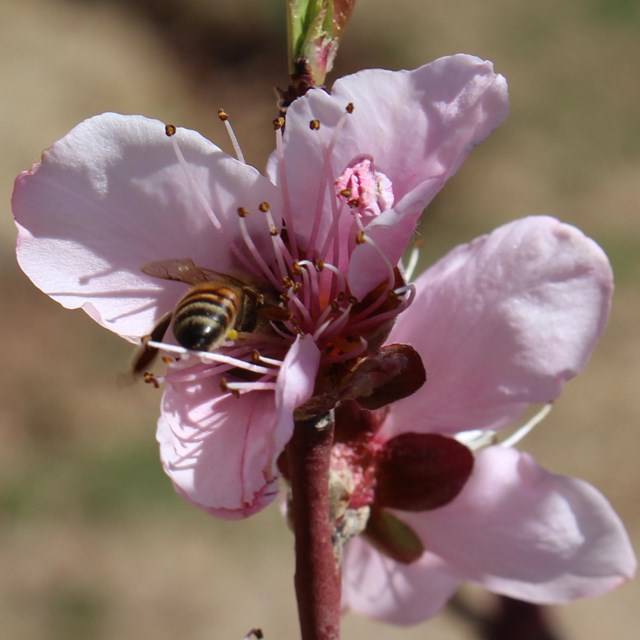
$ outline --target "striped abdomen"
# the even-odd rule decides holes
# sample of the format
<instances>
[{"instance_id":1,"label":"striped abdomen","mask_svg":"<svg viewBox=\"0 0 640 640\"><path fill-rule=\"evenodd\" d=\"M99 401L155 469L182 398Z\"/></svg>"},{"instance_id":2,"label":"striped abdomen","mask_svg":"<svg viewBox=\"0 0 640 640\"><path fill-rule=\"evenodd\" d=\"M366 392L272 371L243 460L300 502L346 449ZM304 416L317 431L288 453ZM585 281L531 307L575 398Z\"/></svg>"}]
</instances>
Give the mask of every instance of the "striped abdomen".
<instances>
[{"instance_id":1,"label":"striped abdomen","mask_svg":"<svg viewBox=\"0 0 640 640\"><path fill-rule=\"evenodd\" d=\"M173 333L179 344L188 349L200 351L212 351L224 340L227 332L235 327L235 323L242 306L241 294L229 287L212 283L206 283L194 287L179 303L173 313Z\"/></svg>"}]
</instances>

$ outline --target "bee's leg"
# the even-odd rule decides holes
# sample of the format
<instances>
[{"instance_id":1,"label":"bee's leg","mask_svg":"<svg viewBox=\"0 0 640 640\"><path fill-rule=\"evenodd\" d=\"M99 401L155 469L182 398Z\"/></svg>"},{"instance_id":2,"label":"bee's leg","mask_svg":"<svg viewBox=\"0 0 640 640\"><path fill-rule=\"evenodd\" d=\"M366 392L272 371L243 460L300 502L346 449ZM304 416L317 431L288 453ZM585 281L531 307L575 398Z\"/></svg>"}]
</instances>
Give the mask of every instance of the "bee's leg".
<instances>
[{"instance_id":1,"label":"bee's leg","mask_svg":"<svg viewBox=\"0 0 640 640\"><path fill-rule=\"evenodd\" d=\"M144 373L153 361L158 349L148 346L148 341L160 342L164 336L170 324L172 317L171 311L164 314L155 326L150 334L142 338L142 343L135 352L131 368L132 376L137 376Z\"/></svg>"}]
</instances>

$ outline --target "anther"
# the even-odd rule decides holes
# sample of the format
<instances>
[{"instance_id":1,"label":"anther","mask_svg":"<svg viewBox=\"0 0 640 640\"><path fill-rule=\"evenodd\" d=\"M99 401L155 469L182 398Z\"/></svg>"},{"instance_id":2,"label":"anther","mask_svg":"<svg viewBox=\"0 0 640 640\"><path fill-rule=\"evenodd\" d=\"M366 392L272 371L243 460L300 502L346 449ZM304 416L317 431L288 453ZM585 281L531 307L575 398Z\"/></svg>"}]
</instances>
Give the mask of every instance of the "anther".
<instances>
[{"instance_id":1,"label":"anther","mask_svg":"<svg viewBox=\"0 0 640 640\"><path fill-rule=\"evenodd\" d=\"M163 363L167 365L172 364L176 359L170 356L165 355L161 358Z\"/></svg>"},{"instance_id":2,"label":"anther","mask_svg":"<svg viewBox=\"0 0 640 640\"><path fill-rule=\"evenodd\" d=\"M298 261L294 261L292 265L291 270L292 275L300 274L301 272L301 267Z\"/></svg>"},{"instance_id":3,"label":"anther","mask_svg":"<svg viewBox=\"0 0 640 640\"><path fill-rule=\"evenodd\" d=\"M324 260L320 259L315 259L314 262L314 266L317 271L320 272L324 269L325 264Z\"/></svg>"},{"instance_id":4,"label":"anther","mask_svg":"<svg viewBox=\"0 0 640 640\"><path fill-rule=\"evenodd\" d=\"M342 196L348 199L349 198L352 196L352 190L348 188L344 188L338 193Z\"/></svg>"},{"instance_id":5,"label":"anther","mask_svg":"<svg viewBox=\"0 0 640 640\"><path fill-rule=\"evenodd\" d=\"M254 363L259 364L260 362L260 354L258 350L253 350L251 354L251 359Z\"/></svg>"},{"instance_id":6,"label":"anther","mask_svg":"<svg viewBox=\"0 0 640 640\"><path fill-rule=\"evenodd\" d=\"M294 285L294 281L288 276L286 276L282 278L282 280L283 286L288 289L293 287Z\"/></svg>"},{"instance_id":7,"label":"anther","mask_svg":"<svg viewBox=\"0 0 640 640\"><path fill-rule=\"evenodd\" d=\"M248 216L249 214L249 212L247 208L240 206L242 207L238 207L237 212L240 218L244 218Z\"/></svg>"},{"instance_id":8,"label":"anther","mask_svg":"<svg viewBox=\"0 0 640 640\"><path fill-rule=\"evenodd\" d=\"M353 113L354 109L354 104L350 102L350 103L347 104L346 108L346 112L350 114Z\"/></svg>"},{"instance_id":9,"label":"anther","mask_svg":"<svg viewBox=\"0 0 640 640\"><path fill-rule=\"evenodd\" d=\"M220 388L223 393L230 393L237 398L240 397L240 392L236 389L230 389L227 380L223 376L220 380Z\"/></svg>"},{"instance_id":10,"label":"anther","mask_svg":"<svg viewBox=\"0 0 640 640\"><path fill-rule=\"evenodd\" d=\"M357 300L359 299L354 296L349 296L348 301L350 304L354 305L358 303L359 301Z\"/></svg>"},{"instance_id":11,"label":"anther","mask_svg":"<svg viewBox=\"0 0 640 640\"><path fill-rule=\"evenodd\" d=\"M279 231L275 226L271 226L269 230L270 235L274 237L278 236L279 235Z\"/></svg>"},{"instance_id":12,"label":"anther","mask_svg":"<svg viewBox=\"0 0 640 640\"><path fill-rule=\"evenodd\" d=\"M175 125L171 124L166 124L165 127L165 134L169 137L175 135L177 130Z\"/></svg>"},{"instance_id":13,"label":"anther","mask_svg":"<svg viewBox=\"0 0 640 640\"><path fill-rule=\"evenodd\" d=\"M335 300L333 300L330 304L331 307L334 312L338 312L340 309L340 305L337 299Z\"/></svg>"},{"instance_id":14,"label":"anther","mask_svg":"<svg viewBox=\"0 0 640 640\"><path fill-rule=\"evenodd\" d=\"M356 235L356 244L361 245L365 243L366 243L366 235L364 231L365 230L359 230L357 234Z\"/></svg>"},{"instance_id":15,"label":"anther","mask_svg":"<svg viewBox=\"0 0 640 640\"><path fill-rule=\"evenodd\" d=\"M320 128L320 121L317 119L312 119L309 124L311 130L319 130Z\"/></svg>"},{"instance_id":16,"label":"anther","mask_svg":"<svg viewBox=\"0 0 640 640\"><path fill-rule=\"evenodd\" d=\"M225 110L221 108L217 110L217 114L220 120L223 122L228 121L229 117Z\"/></svg>"},{"instance_id":17,"label":"anther","mask_svg":"<svg viewBox=\"0 0 640 640\"><path fill-rule=\"evenodd\" d=\"M285 124L285 118L281 116L273 120L273 124L274 130L280 130Z\"/></svg>"},{"instance_id":18,"label":"anther","mask_svg":"<svg viewBox=\"0 0 640 640\"><path fill-rule=\"evenodd\" d=\"M145 383L152 384L156 389L160 386L158 381L154 374L150 372L146 371L143 375L143 379Z\"/></svg>"},{"instance_id":19,"label":"anther","mask_svg":"<svg viewBox=\"0 0 640 640\"><path fill-rule=\"evenodd\" d=\"M294 293L297 293L302 287L303 286L301 282L297 282L293 285L292 289Z\"/></svg>"},{"instance_id":20,"label":"anther","mask_svg":"<svg viewBox=\"0 0 640 640\"><path fill-rule=\"evenodd\" d=\"M269 211L270 209L270 205L268 202L264 201L263 201L258 207L261 212L265 213Z\"/></svg>"},{"instance_id":21,"label":"anther","mask_svg":"<svg viewBox=\"0 0 640 640\"><path fill-rule=\"evenodd\" d=\"M280 301L286 304L289 302L290 302L290 297L286 294L282 293L284 294L280 294L279 297Z\"/></svg>"}]
</instances>

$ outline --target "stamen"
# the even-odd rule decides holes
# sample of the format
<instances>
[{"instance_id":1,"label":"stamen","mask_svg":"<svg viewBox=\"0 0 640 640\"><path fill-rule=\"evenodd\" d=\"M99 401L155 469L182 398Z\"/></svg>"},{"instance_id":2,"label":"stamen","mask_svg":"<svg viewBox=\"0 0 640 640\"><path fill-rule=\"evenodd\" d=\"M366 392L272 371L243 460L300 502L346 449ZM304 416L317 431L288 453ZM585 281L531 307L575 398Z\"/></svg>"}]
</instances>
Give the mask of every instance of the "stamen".
<instances>
[{"instance_id":1,"label":"stamen","mask_svg":"<svg viewBox=\"0 0 640 640\"><path fill-rule=\"evenodd\" d=\"M312 313L317 317L321 313L320 308L320 288L318 278L319 272L315 263L308 260L302 260L297 263L300 267L305 267L302 272L305 297L305 308L310 309L313 304L313 309Z\"/></svg>"},{"instance_id":2,"label":"stamen","mask_svg":"<svg viewBox=\"0 0 640 640\"><path fill-rule=\"evenodd\" d=\"M392 265L382 251L370 236L366 236L366 242L376 251L386 267L388 273L386 286L376 300L357 315L352 318L352 322L357 323L361 320L368 317L386 301L388 293L395 280L395 274Z\"/></svg>"},{"instance_id":3,"label":"stamen","mask_svg":"<svg viewBox=\"0 0 640 640\"><path fill-rule=\"evenodd\" d=\"M397 307L386 312L358 321L354 323L352 318L352 323L350 329L357 332L362 331L371 325L378 325L388 320L392 319L404 311L411 303L415 296L415 287L412 283L391 292L395 295L401 290L405 289L404 293L407 294ZM366 310L372 310L373 305ZM360 313L356 318L362 317Z\"/></svg>"},{"instance_id":4,"label":"stamen","mask_svg":"<svg viewBox=\"0 0 640 640\"><path fill-rule=\"evenodd\" d=\"M296 319L292 318L289 322L283 323L289 332L284 331L279 327L275 323L271 322L271 326L272 330L280 336L285 341L287 345L291 345L291 340L294 335L302 335L303 332Z\"/></svg>"},{"instance_id":5,"label":"stamen","mask_svg":"<svg viewBox=\"0 0 640 640\"><path fill-rule=\"evenodd\" d=\"M263 273L270 281L277 290L279 287L279 282L264 260L252 239L246 224L245 219L248 214L247 208L241 207L238 209L239 221L239 227L244 241L249 251L260 267Z\"/></svg>"},{"instance_id":6,"label":"stamen","mask_svg":"<svg viewBox=\"0 0 640 640\"><path fill-rule=\"evenodd\" d=\"M276 226L272 215L270 211L270 206L268 202L261 202L258 209L265 215L269 228L280 276L282 277L288 273L287 264L287 258L290 265L293 261L292 258L280 236L279 231Z\"/></svg>"},{"instance_id":7,"label":"stamen","mask_svg":"<svg viewBox=\"0 0 640 640\"><path fill-rule=\"evenodd\" d=\"M284 154L282 128L281 127L276 130L276 154L279 176L279 180L282 186L283 206L283 215L287 228L288 244L294 261L299 257L296 241L295 223L294 222L295 216L292 211L290 197L288 189L288 182Z\"/></svg>"},{"instance_id":8,"label":"stamen","mask_svg":"<svg viewBox=\"0 0 640 640\"><path fill-rule=\"evenodd\" d=\"M318 323L322 323L316 330L312 337L316 343L326 328L333 322L333 318L326 319L327 317L333 310L331 306L327 306L322 314L318 320Z\"/></svg>"},{"instance_id":9,"label":"stamen","mask_svg":"<svg viewBox=\"0 0 640 640\"><path fill-rule=\"evenodd\" d=\"M312 119L309 123L310 129L316 131L320 129L320 120L316 119Z\"/></svg>"},{"instance_id":10,"label":"stamen","mask_svg":"<svg viewBox=\"0 0 640 640\"><path fill-rule=\"evenodd\" d=\"M494 431L478 429L457 433L454 437L457 441L466 446L473 452L477 451L488 446L496 444L496 435Z\"/></svg>"},{"instance_id":11,"label":"stamen","mask_svg":"<svg viewBox=\"0 0 640 640\"><path fill-rule=\"evenodd\" d=\"M422 245L422 241L416 241L412 249L410 254L408 263L404 271L403 278L404 276L405 281L409 281L413 280L414 273L419 261L420 249Z\"/></svg>"},{"instance_id":12,"label":"stamen","mask_svg":"<svg viewBox=\"0 0 640 640\"><path fill-rule=\"evenodd\" d=\"M183 347L177 345L173 345L161 342L157 342L152 340L148 340L145 344L150 347L156 349L163 350L168 352L177 354L181 356L188 356L196 352L192 352Z\"/></svg>"},{"instance_id":13,"label":"stamen","mask_svg":"<svg viewBox=\"0 0 640 640\"><path fill-rule=\"evenodd\" d=\"M543 406L529 421L520 427L510 436L504 440L498 443L498 446L509 448L514 446L522 440L536 426L550 413L552 407L552 403L548 403Z\"/></svg>"},{"instance_id":14,"label":"stamen","mask_svg":"<svg viewBox=\"0 0 640 640\"><path fill-rule=\"evenodd\" d=\"M163 377L163 381L174 383L186 383L195 382L204 378L216 376L226 372L232 369L237 368L230 365L217 365L205 367L195 365L184 370L176 371L170 371Z\"/></svg>"},{"instance_id":15,"label":"stamen","mask_svg":"<svg viewBox=\"0 0 640 640\"><path fill-rule=\"evenodd\" d=\"M337 285L337 291L332 290L331 298L337 298L341 293L343 296L346 291L346 282L343 273L336 267L332 264L325 262L324 265L325 269L331 271L335 276L334 281Z\"/></svg>"},{"instance_id":16,"label":"stamen","mask_svg":"<svg viewBox=\"0 0 640 640\"><path fill-rule=\"evenodd\" d=\"M359 336L360 345L358 348L346 352L337 356L322 356L320 361L324 364L330 364L342 362L359 357L363 353L365 352L368 346L367 341L363 337Z\"/></svg>"},{"instance_id":17,"label":"stamen","mask_svg":"<svg viewBox=\"0 0 640 640\"><path fill-rule=\"evenodd\" d=\"M296 306L298 310L301 314L307 327L312 327L313 323L311 316L307 308L299 299L297 295L290 290L293 295L289 296L289 300Z\"/></svg>"},{"instance_id":18,"label":"stamen","mask_svg":"<svg viewBox=\"0 0 640 640\"><path fill-rule=\"evenodd\" d=\"M175 134L170 137L177 160L185 175L194 195L204 211L236 257L245 267L251 274L258 274L255 266L248 261L243 254L235 244L233 239L229 236L224 225L220 222L200 188L192 174L179 146Z\"/></svg>"},{"instance_id":19,"label":"stamen","mask_svg":"<svg viewBox=\"0 0 640 640\"><path fill-rule=\"evenodd\" d=\"M237 398L241 397L240 396L240 391L235 389L230 388L230 386L226 378L222 377L219 382L220 389L224 393L230 393Z\"/></svg>"},{"instance_id":20,"label":"stamen","mask_svg":"<svg viewBox=\"0 0 640 640\"><path fill-rule=\"evenodd\" d=\"M269 365L274 367L278 367L278 368L282 366L283 362L282 360L275 359L267 357L262 354L257 350L252 351L252 359L256 364L260 364L260 363Z\"/></svg>"},{"instance_id":21,"label":"stamen","mask_svg":"<svg viewBox=\"0 0 640 640\"><path fill-rule=\"evenodd\" d=\"M254 391L258 390L263 391L275 391L276 387L276 382L263 382L259 381L251 382L231 382L225 381L226 390L239 397L243 391Z\"/></svg>"},{"instance_id":22,"label":"stamen","mask_svg":"<svg viewBox=\"0 0 640 640\"><path fill-rule=\"evenodd\" d=\"M146 344L151 347L172 353L176 353L182 355L192 355L200 359L201 361L228 364L234 367L243 369L254 373L263 374L272 374L273 370L269 368L256 365L246 361L235 358L216 352L192 351L188 350L183 347L160 342L150 341Z\"/></svg>"},{"instance_id":23,"label":"stamen","mask_svg":"<svg viewBox=\"0 0 640 640\"><path fill-rule=\"evenodd\" d=\"M331 160L333 150L346 121L350 114L345 111L338 121L332 132L328 145L323 149L323 157L322 178L320 182L316 204L314 222L307 249L310 253L316 246L317 238L324 211L323 204L328 191L328 195L331 200L335 199L333 187L334 181ZM321 125L317 120L317 129ZM337 261L334 256L334 261Z\"/></svg>"},{"instance_id":24,"label":"stamen","mask_svg":"<svg viewBox=\"0 0 640 640\"><path fill-rule=\"evenodd\" d=\"M218 109L218 115L219 119L223 122L226 128L234 149L237 158L240 162L245 163L245 159L234 131L230 122L228 114L222 109Z\"/></svg>"},{"instance_id":25,"label":"stamen","mask_svg":"<svg viewBox=\"0 0 640 640\"><path fill-rule=\"evenodd\" d=\"M341 209L338 205L338 199L330 195L329 198L331 206L332 223L321 251L321 255L328 256L330 246L333 241L333 254L330 259L336 264L340 264L340 232L339 228ZM324 164L328 174L326 178L329 184L335 179L331 171L330 161ZM330 297L335 297L337 292L335 288L335 281L333 281L331 289L329 293Z\"/></svg>"},{"instance_id":26,"label":"stamen","mask_svg":"<svg viewBox=\"0 0 640 640\"><path fill-rule=\"evenodd\" d=\"M331 324L331 330L327 331L323 337L325 340L329 340L338 334L348 325L349 321L349 314L351 310L351 305L349 305L343 309L341 313L338 317L332 319Z\"/></svg>"}]
</instances>

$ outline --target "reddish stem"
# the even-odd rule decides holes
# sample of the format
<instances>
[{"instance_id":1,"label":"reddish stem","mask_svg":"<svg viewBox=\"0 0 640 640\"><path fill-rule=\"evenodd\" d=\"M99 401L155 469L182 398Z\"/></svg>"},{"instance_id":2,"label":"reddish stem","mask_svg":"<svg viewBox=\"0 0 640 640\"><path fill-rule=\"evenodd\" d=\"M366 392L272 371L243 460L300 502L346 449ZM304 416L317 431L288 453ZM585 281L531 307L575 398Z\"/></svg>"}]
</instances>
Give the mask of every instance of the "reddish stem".
<instances>
[{"instance_id":1,"label":"reddish stem","mask_svg":"<svg viewBox=\"0 0 640 640\"><path fill-rule=\"evenodd\" d=\"M321 418L296 422L293 436L287 447L287 452L292 494L290 513L294 528L296 565L295 584L302 640L340 640L340 574L334 557L332 541L332 526L329 516L329 467L334 428L333 414Z\"/></svg>"}]
</instances>

